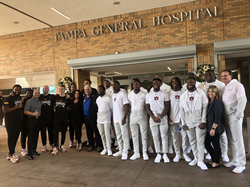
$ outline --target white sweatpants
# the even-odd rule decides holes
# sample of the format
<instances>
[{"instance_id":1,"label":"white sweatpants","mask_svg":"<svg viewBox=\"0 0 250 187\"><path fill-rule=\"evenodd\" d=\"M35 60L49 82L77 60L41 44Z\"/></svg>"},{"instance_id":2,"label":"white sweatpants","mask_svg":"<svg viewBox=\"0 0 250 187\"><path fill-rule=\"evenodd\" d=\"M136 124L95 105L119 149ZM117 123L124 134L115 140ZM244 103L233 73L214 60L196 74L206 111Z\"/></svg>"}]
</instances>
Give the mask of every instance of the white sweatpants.
<instances>
[{"instance_id":1,"label":"white sweatpants","mask_svg":"<svg viewBox=\"0 0 250 187\"><path fill-rule=\"evenodd\" d=\"M222 155L226 154L227 156L228 150L228 141L226 131L224 131L220 136L220 142Z\"/></svg>"},{"instance_id":2,"label":"white sweatpants","mask_svg":"<svg viewBox=\"0 0 250 187\"><path fill-rule=\"evenodd\" d=\"M122 123L114 123L115 129L116 134L119 148L119 150L125 153L128 153L129 145L129 138L128 129L128 125L126 122L123 126Z\"/></svg>"},{"instance_id":3,"label":"white sweatpants","mask_svg":"<svg viewBox=\"0 0 250 187\"><path fill-rule=\"evenodd\" d=\"M161 139L162 145L162 149L163 153L167 153L168 151L168 120L167 116L164 116L161 121L161 124L155 123L150 117L150 126L153 138L155 149L156 153L160 153L161 152L160 143L160 137Z\"/></svg>"},{"instance_id":4,"label":"white sweatpants","mask_svg":"<svg viewBox=\"0 0 250 187\"><path fill-rule=\"evenodd\" d=\"M103 123L105 124L98 123L97 125L102 141L104 149L109 150L111 150L111 133L110 135L111 124L109 123Z\"/></svg>"},{"instance_id":5,"label":"white sweatpants","mask_svg":"<svg viewBox=\"0 0 250 187\"><path fill-rule=\"evenodd\" d=\"M182 146L183 154L187 154L188 147L190 146L190 142L187 134L187 131L182 128L181 131L182 142Z\"/></svg>"},{"instance_id":6,"label":"white sweatpants","mask_svg":"<svg viewBox=\"0 0 250 187\"><path fill-rule=\"evenodd\" d=\"M173 125L169 125L170 131L172 136L172 140L175 151L175 153L180 155L181 154L180 149L179 137L179 133L178 129L179 127L179 123L174 123ZM168 140L169 142L169 139Z\"/></svg>"},{"instance_id":7,"label":"white sweatpants","mask_svg":"<svg viewBox=\"0 0 250 187\"><path fill-rule=\"evenodd\" d=\"M139 150L139 137L141 136L142 144L142 152L145 153L147 152L147 128L148 128L146 124L144 123L145 124L132 123L134 124L130 124L130 127L132 135L134 151L135 154L139 154L140 153ZM140 132L140 136L139 135Z\"/></svg>"},{"instance_id":8,"label":"white sweatpants","mask_svg":"<svg viewBox=\"0 0 250 187\"><path fill-rule=\"evenodd\" d=\"M204 143L206 135L206 128L202 129L198 128L199 127L194 127L192 128L188 127L189 129L187 131L188 137L190 141L192 150L193 152L194 157L199 161L203 161L204 159Z\"/></svg>"},{"instance_id":9,"label":"white sweatpants","mask_svg":"<svg viewBox=\"0 0 250 187\"><path fill-rule=\"evenodd\" d=\"M225 125L225 127L228 139L228 143L231 150L232 156L232 162L233 162L237 165L241 166L245 166L246 164L246 160L244 143L242 131L242 125L243 119L242 117L239 121L233 113L232 115L228 116L227 117Z\"/></svg>"}]
</instances>

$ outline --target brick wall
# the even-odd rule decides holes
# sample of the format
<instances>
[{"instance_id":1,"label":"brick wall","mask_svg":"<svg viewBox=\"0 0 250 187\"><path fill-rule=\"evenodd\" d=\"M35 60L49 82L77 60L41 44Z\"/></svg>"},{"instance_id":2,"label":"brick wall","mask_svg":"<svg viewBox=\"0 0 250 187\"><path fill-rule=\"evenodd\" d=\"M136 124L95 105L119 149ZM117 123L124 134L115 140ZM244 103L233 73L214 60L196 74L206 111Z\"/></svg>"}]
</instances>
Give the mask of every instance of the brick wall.
<instances>
[{"instance_id":1,"label":"brick wall","mask_svg":"<svg viewBox=\"0 0 250 187\"><path fill-rule=\"evenodd\" d=\"M58 79L63 76L70 76L70 69L67 65L67 59L113 54L117 51L121 53L177 46L197 44L197 56L198 64L209 63L214 63L213 52L213 41L219 41L246 38L250 38L250 4L249 0L232 0L228 1L222 0L199 0L194 2L159 8L138 12L77 23L32 31L8 35L0 37L0 76L5 75L29 73L44 71L55 71L56 85ZM209 7L214 16L214 6L218 6L218 14L223 8L223 15L219 17L211 17L207 16L203 19L196 20L194 13L192 22L186 19L182 22L163 25L152 27L152 17L161 16L168 14L172 15L175 13ZM131 24L133 20L143 19L143 24L148 26L145 28L121 32L105 34L100 36L96 36L92 35L92 27L125 21ZM84 28L88 37L86 38L69 39L64 41L55 41L53 33L69 31ZM79 77L78 83L81 77Z\"/></svg>"}]
</instances>

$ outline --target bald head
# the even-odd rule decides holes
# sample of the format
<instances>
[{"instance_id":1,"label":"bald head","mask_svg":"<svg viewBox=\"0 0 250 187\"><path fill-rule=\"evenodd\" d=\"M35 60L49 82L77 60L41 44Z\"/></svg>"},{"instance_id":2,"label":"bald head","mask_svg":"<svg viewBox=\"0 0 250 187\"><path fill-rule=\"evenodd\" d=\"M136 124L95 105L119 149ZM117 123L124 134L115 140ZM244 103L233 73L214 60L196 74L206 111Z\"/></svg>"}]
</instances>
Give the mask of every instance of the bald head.
<instances>
[{"instance_id":1,"label":"bald head","mask_svg":"<svg viewBox=\"0 0 250 187\"><path fill-rule=\"evenodd\" d=\"M44 85L43 88L43 94L46 95L48 94L49 90L49 86L48 85Z\"/></svg>"},{"instance_id":2,"label":"bald head","mask_svg":"<svg viewBox=\"0 0 250 187\"><path fill-rule=\"evenodd\" d=\"M35 99L39 99L40 95L40 92L37 88L35 91L34 89L33 96Z\"/></svg>"}]
</instances>

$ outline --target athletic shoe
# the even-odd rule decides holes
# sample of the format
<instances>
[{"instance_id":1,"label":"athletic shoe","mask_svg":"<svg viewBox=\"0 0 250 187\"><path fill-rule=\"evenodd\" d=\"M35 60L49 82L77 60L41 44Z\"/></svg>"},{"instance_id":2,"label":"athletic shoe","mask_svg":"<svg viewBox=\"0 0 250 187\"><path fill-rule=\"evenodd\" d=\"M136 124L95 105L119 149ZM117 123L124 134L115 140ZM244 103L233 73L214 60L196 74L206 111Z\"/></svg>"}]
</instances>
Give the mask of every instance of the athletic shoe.
<instances>
[{"instance_id":1,"label":"athletic shoe","mask_svg":"<svg viewBox=\"0 0 250 187\"><path fill-rule=\"evenodd\" d=\"M19 161L20 160L13 156L10 156L10 161L13 163L18 163Z\"/></svg>"},{"instance_id":2,"label":"athletic shoe","mask_svg":"<svg viewBox=\"0 0 250 187\"><path fill-rule=\"evenodd\" d=\"M209 153L208 153L205 158L208 160L211 160L211 157Z\"/></svg>"},{"instance_id":3,"label":"athletic shoe","mask_svg":"<svg viewBox=\"0 0 250 187\"><path fill-rule=\"evenodd\" d=\"M105 150L104 148L103 151L99 154L101 155L105 155L107 152L106 148Z\"/></svg>"},{"instance_id":4,"label":"athletic shoe","mask_svg":"<svg viewBox=\"0 0 250 187\"><path fill-rule=\"evenodd\" d=\"M170 154L173 154L173 150L171 145L168 150L169 155Z\"/></svg>"},{"instance_id":5,"label":"athletic shoe","mask_svg":"<svg viewBox=\"0 0 250 187\"><path fill-rule=\"evenodd\" d=\"M121 160L127 160L128 156L128 153L122 153L122 157Z\"/></svg>"},{"instance_id":6,"label":"athletic shoe","mask_svg":"<svg viewBox=\"0 0 250 187\"><path fill-rule=\"evenodd\" d=\"M47 146L45 144L42 149L42 151L44 154L47 150Z\"/></svg>"},{"instance_id":7,"label":"athletic shoe","mask_svg":"<svg viewBox=\"0 0 250 187\"><path fill-rule=\"evenodd\" d=\"M72 148L73 147L73 143L70 139L69 144L69 148Z\"/></svg>"},{"instance_id":8,"label":"athletic shoe","mask_svg":"<svg viewBox=\"0 0 250 187\"><path fill-rule=\"evenodd\" d=\"M206 149L204 147L204 154L207 154L208 153Z\"/></svg>"},{"instance_id":9,"label":"athletic shoe","mask_svg":"<svg viewBox=\"0 0 250 187\"><path fill-rule=\"evenodd\" d=\"M192 150L191 147L188 147L187 150L188 155Z\"/></svg>"},{"instance_id":10,"label":"athletic shoe","mask_svg":"<svg viewBox=\"0 0 250 187\"><path fill-rule=\"evenodd\" d=\"M229 162L229 158L227 154L222 154L222 161L225 162Z\"/></svg>"},{"instance_id":11,"label":"athletic shoe","mask_svg":"<svg viewBox=\"0 0 250 187\"><path fill-rule=\"evenodd\" d=\"M119 151L115 153L114 152L113 156L118 157L118 156L122 156L122 152L120 151Z\"/></svg>"},{"instance_id":12,"label":"athletic shoe","mask_svg":"<svg viewBox=\"0 0 250 187\"><path fill-rule=\"evenodd\" d=\"M22 157L23 156L27 156L28 154L26 150L27 149L22 149L21 152Z\"/></svg>"},{"instance_id":13,"label":"athletic shoe","mask_svg":"<svg viewBox=\"0 0 250 187\"><path fill-rule=\"evenodd\" d=\"M108 150L108 156L112 156L113 154L112 155L112 150Z\"/></svg>"},{"instance_id":14,"label":"athletic shoe","mask_svg":"<svg viewBox=\"0 0 250 187\"><path fill-rule=\"evenodd\" d=\"M76 147L77 143L76 139L75 141L74 139L73 147Z\"/></svg>"},{"instance_id":15,"label":"athletic shoe","mask_svg":"<svg viewBox=\"0 0 250 187\"><path fill-rule=\"evenodd\" d=\"M154 152L153 148L151 146L149 147L148 148L148 152L151 154L155 153Z\"/></svg>"},{"instance_id":16,"label":"athletic shoe","mask_svg":"<svg viewBox=\"0 0 250 187\"><path fill-rule=\"evenodd\" d=\"M149 158L147 154L148 153L143 153L143 160L146 160L144 161L149 160Z\"/></svg>"},{"instance_id":17,"label":"athletic shoe","mask_svg":"<svg viewBox=\"0 0 250 187\"><path fill-rule=\"evenodd\" d=\"M194 166L197 165L197 160L196 159L192 160L189 164L190 166Z\"/></svg>"},{"instance_id":18,"label":"athletic shoe","mask_svg":"<svg viewBox=\"0 0 250 187\"><path fill-rule=\"evenodd\" d=\"M183 154L183 158L184 158L186 162L191 162L191 158L186 154Z\"/></svg>"},{"instance_id":19,"label":"athletic shoe","mask_svg":"<svg viewBox=\"0 0 250 187\"><path fill-rule=\"evenodd\" d=\"M7 160L10 160L11 156L9 153L7 156Z\"/></svg>"},{"instance_id":20,"label":"athletic shoe","mask_svg":"<svg viewBox=\"0 0 250 187\"><path fill-rule=\"evenodd\" d=\"M17 156L15 153L11 156L14 157L19 160L21 159L21 156Z\"/></svg>"},{"instance_id":21,"label":"athletic shoe","mask_svg":"<svg viewBox=\"0 0 250 187\"><path fill-rule=\"evenodd\" d=\"M181 160L181 155L180 154L176 154L176 155L173 160L173 162L179 162L180 158Z\"/></svg>"},{"instance_id":22,"label":"athletic shoe","mask_svg":"<svg viewBox=\"0 0 250 187\"><path fill-rule=\"evenodd\" d=\"M170 161L167 155L168 154L163 154L163 157L164 163L169 163Z\"/></svg>"},{"instance_id":23,"label":"athletic shoe","mask_svg":"<svg viewBox=\"0 0 250 187\"><path fill-rule=\"evenodd\" d=\"M138 154L134 153L130 158L130 160L137 160L135 159L140 158L140 154Z\"/></svg>"},{"instance_id":24,"label":"athletic shoe","mask_svg":"<svg viewBox=\"0 0 250 187\"><path fill-rule=\"evenodd\" d=\"M58 152L58 150L55 146L52 151L52 154L50 154L55 156Z\"/></svg>"},{"instance_id":25,"label":"athletic shoe","mask_svg":"<svg viewBox=\"0 0 250 187\"><path fill-rule=\"evenodd\" d=\"M242 173L246 170L245 166L238 166L231 172L238 174Z\"/></svg>"},{"instance_id":26,"label":"athletic shoe","mask_svg":"<svg viewBox=\"0 0 250 187\"><path fill-rule=\"evenodd\" d=\"M206 165L203 161L201 161L196 164L203 170L208 170L207 166Z\"/></svg>"},{"instance_id":27,"label":"athletic shoe","mask_svg":"<svg viewBox=\"0 0 250 187\"><path fill-rule=\"evenodd\" d=\"M158 153L154 161L156 163L160 163L160 162L162 158L163 157L159 154Z\"/></svg>"},{"instance_id":28,"label":"athletic shoe","mask_svg":"<svg viewBox=\"0 0 250 187\"><path fill-rule=\"evenodd\" d=\"M233 162L228 162L230 163L225 163L224 166L229 168L232 167L237 167L237 164Z\"/></svg>"},{"instance_id":29,"label":"athletic shoe","mask_svg":"<svg viewBox=\"0 0 250 187\"><path fill-rule=\"evenodd\" d=\"M64 146L65 145L61 145L60 148L62 152L67 152L67 151Z\"/></svg>"},{"instance_id":30,"label":"athletic shoe","mask_svg":"<svg viewBox=\"0 0 250 187\"><path fill-rule=\"evenodd\" d=\"M54 144L50 145L50 151L54 151L53 150L54 145L52 145Z\"/></svg>"}]
</instances>

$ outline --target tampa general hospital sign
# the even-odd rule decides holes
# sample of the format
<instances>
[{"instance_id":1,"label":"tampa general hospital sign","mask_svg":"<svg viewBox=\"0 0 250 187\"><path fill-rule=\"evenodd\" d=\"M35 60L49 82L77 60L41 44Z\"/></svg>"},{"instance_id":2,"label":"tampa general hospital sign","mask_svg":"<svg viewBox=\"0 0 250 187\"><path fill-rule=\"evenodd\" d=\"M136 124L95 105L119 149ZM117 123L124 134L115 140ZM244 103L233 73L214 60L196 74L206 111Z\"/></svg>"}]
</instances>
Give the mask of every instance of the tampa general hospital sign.
<instances>
[{"instance_id":1,"label":"tampa general hospital sign","mask_svg":"<svg viewBox=\"0 0 250 187\"><path fill-rule=\"evenodd\" d=\"M213 18L214 17L222 16L222 11L219 15L218 11L218 7L214 5L213 9L214 9L213 13L211 12L209 8L201 9L191 10L187 12L181 12L175 13L171 15L168 14L161 16L152 17L152 25L150 26L157 27L155 26L174 24L182 22L186 19L190 21L192 21L195 17L194 21L195 20L205 19L205 17ZM127 22L127 21L124 22L114 23L106 25L102 25L94 27L91 34L95 36L100 36L100 35L113 33L127 31L146 28L147 27L151 25L145 25L143 19L139 19L131 22ZM78 38L85 38L89 36L86 32L84 28L82 29L77 29L70 31L62 32L58 32L53 34L55 41L68 40L70 37L71 39Z\"/></svg>"}]
</instances>

